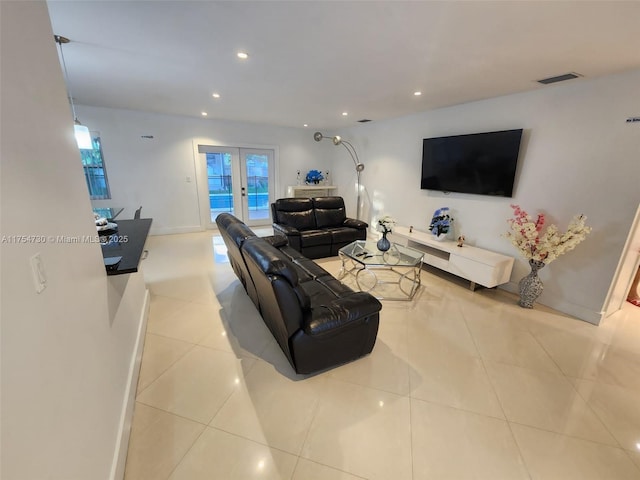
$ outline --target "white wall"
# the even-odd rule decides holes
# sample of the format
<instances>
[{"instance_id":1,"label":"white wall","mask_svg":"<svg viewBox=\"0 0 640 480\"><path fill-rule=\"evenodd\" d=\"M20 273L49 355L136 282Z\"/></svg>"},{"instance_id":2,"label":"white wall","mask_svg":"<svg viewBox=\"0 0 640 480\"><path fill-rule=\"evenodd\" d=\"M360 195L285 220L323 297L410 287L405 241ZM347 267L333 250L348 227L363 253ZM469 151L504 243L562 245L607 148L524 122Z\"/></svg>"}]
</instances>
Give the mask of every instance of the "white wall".
<instances>
[{"instance_id":1,"label":"white wall","mask_svg":"<svg viewBox=\"0 0 640 480\"><path fill-rule=\"evenodd\" d=\"M144 323L146 289L141 274L107 278L99 245L95 243L59 243L47 236L95 236L96 232L78 151L73 136L73 123L45 2L0 2L2 118L1 141L1 234L4 240L0 246L1 264L1 464L0 477L6 480L27 479L105 479L122 470L117 457L126 442L126 410L130 384L135 384L135 364L139 335ZM29 258L37 252L41 254L48 282L46 289L38 295L33 287ZM10 243L11 235L42 235L46 241Z\"/></svg>"},{"instance_id":2,"label":"white wall","mask_svg":"<svg viewBox=\"0 0 640 480\"><path fill-rule=\"evenodd\" d=\"M453 209L457 234L465 234L468 243L517 257L511 282L505 288L516 292L518 280L528 272L529 266L502 236L512 213L509 204L516 203L532 214L542 212L563 230L575 213L585 213L594 231L581 246L541 270L546 289L538 302L597 324L636 209L640 202L638 155L640 148L640 123L625 123L626 118L640 114L632 101L640 96L640 70L601 78L576 80L540 88L536 91L470 103L390 120L375 122L325 134L339 134L353 143L366 168L362 175L365 203L363 218L372 223L379 212L393 215L401 223L425 230L435 209L445 205ZM273 145L279 147L278 196L284 196L286 185L294 184L296 172L316 168L330 171L332 182L340 187L336 194L344 196L349 216L356 216L356 174L349 153L327 141L317 143L312 140L313 128L286 128L82 106L77 109L83 122L101 133L113 196L111 203L126 206L129 216L141 204L145 215L155 218L152 233L172 233L200 229L196 183L186 183L186 176L195 177L193 139L217 145ZM513 199L442 193L419 190L423 138L427 137L510 129L525 129ZM143 140L140 135L154 135L154 140Z\"/></svg>"},{"instance_id":3,"label":"white wall","mask_svg":"<svg viewBox=\"0 0 640 480\"><path fill-rule=\"evenodd\" d=\"M640 200L640 123L625 123L626 118L640 114L637 100L640 96L640 71L594 79L580 79L526 93L491 99L360 126L340 134L353 143L366 167L363 177L369 201L369 221L379 213L389 213L402 224L426 230L434 209L449 205L455 218L456 234L465 234L468 243L517 257L511 282L506 288L515 291L520 278L530 271L528 265L501 235L507 228L506 220L511 217L510 203L518 204L532 214L543 211L549 220L564 230L574 214L585 213L593 231L584 243L543 269L540 274L546 288L539 302L596 324L599 320L604 301ZM510 199L451 193L447 194L420 190L422 138L500 130L523 127L524 132L514 197ZM336 177L355 177L350 162L336 163Z\"/></svg>"},{"instance_id":4,"label":"white wall","mask_svg":"<svg viewBox=\"0 0 640 480\"><path fill-rule=\"evenodd\" d=\"M323 150L313 139L313 131L305 128L290 128L157 114L118 109L84 106L77 106L78 117L92 130L100 132L112 196L112 200L93 203L125 206L126 210L121 216L130 218L137 207L143 206L143 217L153 217L152 234L177 233L201 230L193 142L219 146L275 146L279 155L277 160L276 197L285 196L287 185L295 185L297 170L304 174L312 168L331 171L333 150ZM143 139L142 135L153 135L154 139ZM192 181L188 183L186 177L191 177Z\"/></svg>"}]
</instances>

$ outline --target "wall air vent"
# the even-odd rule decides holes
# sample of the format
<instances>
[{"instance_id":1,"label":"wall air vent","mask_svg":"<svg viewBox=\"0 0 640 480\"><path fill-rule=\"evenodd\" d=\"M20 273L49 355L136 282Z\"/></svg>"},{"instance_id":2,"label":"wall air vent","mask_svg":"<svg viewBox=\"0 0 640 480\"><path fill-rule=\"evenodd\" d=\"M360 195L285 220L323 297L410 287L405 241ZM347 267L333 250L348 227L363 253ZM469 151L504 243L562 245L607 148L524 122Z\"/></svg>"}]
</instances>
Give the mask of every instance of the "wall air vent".
<instances>
[{"instance_id":1,"label":"wall air vent","mask_svg":"<svg viewBox=\"0 0 640 480\"><path fill-rule=\"evenodd\" d=\"M564 81L581 77L582 75L575 73L568 73L561 75L547 78L539 80L536 82L543 84L550 84L558 82Z\"/></svg>"},{"instance_id":2,"label":"wall air vent","mask_svg":"<svg viewBox=\"0 0 640 480\"><path fill-rule=\"evenodd\" d=\"M367 119L362 119L357 121L360 123L365 123L370 122L373 120Z\"/></svg>"}]
</instances>

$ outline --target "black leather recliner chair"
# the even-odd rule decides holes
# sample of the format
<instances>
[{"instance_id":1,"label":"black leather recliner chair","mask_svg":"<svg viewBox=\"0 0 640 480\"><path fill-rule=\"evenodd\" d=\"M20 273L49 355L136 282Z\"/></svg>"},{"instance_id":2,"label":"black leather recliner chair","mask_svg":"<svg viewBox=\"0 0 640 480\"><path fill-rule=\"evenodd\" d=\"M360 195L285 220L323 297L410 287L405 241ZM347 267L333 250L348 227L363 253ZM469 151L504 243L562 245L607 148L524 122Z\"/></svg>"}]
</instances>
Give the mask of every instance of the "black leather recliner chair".
<instances>
[{"instance_id":1,"label":"black leather recliner chair","mask_svg":"<svg viewBox=\"0 0 640 480\"><path fill-rule=\"evenodd\" d=\"M259 310L264 321L274 336L283 352L296 372L303 374L318 372L359 358L371 352L375 343L379 322L380 302L368 293L355 292L334 278L322 268L287 245L284 239L276 237L263 238L247 234L250 229L230 214L219 214L216 221L227 246L231 264L244 286Z\"/></svg>"},{"instance_id":2,"label":"black leather recliner chair","mask_svg":"<svg viewBox=\"0 0 640 480\"><path fill-rule=\"evenodd\" d=\"M317 197L315 198L287 198L279 199L271 204L274 234L287 237L290 246L308 258L320 258L337 255L339 249L356 240L366 240L368 223L347 217L343 197Z\"/></svg>"}]
</instances>

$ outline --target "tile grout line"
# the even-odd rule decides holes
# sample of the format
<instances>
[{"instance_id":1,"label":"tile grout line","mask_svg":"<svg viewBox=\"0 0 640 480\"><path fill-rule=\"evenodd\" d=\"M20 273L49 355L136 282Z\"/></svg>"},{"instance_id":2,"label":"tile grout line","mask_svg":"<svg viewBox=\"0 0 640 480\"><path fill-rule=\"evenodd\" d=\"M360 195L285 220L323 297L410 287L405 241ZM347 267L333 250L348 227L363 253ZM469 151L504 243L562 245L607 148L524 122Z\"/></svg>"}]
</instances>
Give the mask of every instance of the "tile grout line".
<instances>
[{"instance_id":1,"label":"tile grout line","mask_svg":"<svg viewBox=\"0 0 640 480\"><path fill-rule=\"evenodd\" d=\"M482 364L483 370L492 389L500 407L512 438L518 450L519 455L523 465L530 480L534 479L530 467L527 463L520 445L513 431L511 423L507 415L502 401L499 396L495 385L487 369L484 357L482 356L478 347L476 339L468 325L467 316L461 308L461 312L467 329L475 346Z\"/></svg>"},{"instance_id":2,"label":"tile grout line","mask_svg":"<svg viewBox=\"0 0 640 480\"><path fill-rule=\"evenodd\" d=\"M181 360L198 345L196 344L191 344L191 346L178 358L174 361L146 386L138 392L138 387L136 384L136 389L135 400L137 400L140 395L154 384L166 373L177 363ZM144 357L144 348L143 350L143 359ZM172 338L170 337L162 337L165 338ZM190 343L189 341L184 343Z\"/></svg>"},{"instance_id":3,"label":"tile grout line","mask_svg":"<svg viewBox=\"0 0 640 480\"><path fill-rule=\"evenodd\" d=\"M307 443L314 422L318 414L322 397L321 395L316 401L316 402L310 423L302 443L299 454L297 455L296 468L301 458L303 459L334 470L342 472L355 477L367 480L367 478L351 472L334 467L336 466L327 465L307 457L303 456L304 447ZM324 378L324 383L329 380L337 381L364 388L370 388L368 389L378 390L371 387L367 387L328 376ZM383 390L380 390L386 393L390 393ZM294 473L295 475L295 468Z\"/></svg>"},{"instance_id":4,"label":"tile grout line","mask_svg":"<svg viewBox=\"0 0 640 480\"><path fill-rule=\"evenodd\" d=\"M167 414L174 416L181 419L186 420L190 422L196 423L203 426L208 426L207 424L197 420L164 409L157 406L151 405L138 400L136 400L136 402L147 407L155 409Z\"/></svg>"},{"instance_id":5,"label":"tile grout line","mask_svg":"<svg viewBox=\"0 0 640 480\"><path fill-rule=\"evenodd\" d=\"M640 464L635 462L633 456L631 455L632 451L627 450L623 448L623 450L625 453L627 457L640 473Z\"/></svg>"},{"instance_id":6,"label":"tile grout line","mask_svg":"<svg viewBox=\"0 0 640 480\"><path fill-rule=\"evenodd\" d=\"M251 364L246 372L243 372L243 384L234 386L231 391L221 404L220 406L207 422L206 426L211 426L211 423L228 402L231 398L242 386L246 386L246 378L254 368L258 360L252 360ZM201 348L206 348L205 346Z\"/></svg>"},{"instance_id":7,"label":"tile grout line","mask_svg":"<svg viewBox=\"0 0 640 480\"><path fill-rule=\"evenodd\" d=\"M563 433L555 432L532 426L509 421L505 413L503 404L497 393L496 388L487 371L487 364L489 363L489 359L485 360L480 354L478 350L478 345L475 337L469 328L470 320L467 320L467 316L462 312L466 328L471 337L475 348L482 363L484 373L488 379L501 408L501 411L504 416L501 420L506 421L509 426L511 434L517 447L522 461L530 478L532 474L529 471L529 469L524 461L521 449L513 432L512 425L525 425L526 427L535 429L539 431L548 432L568 438L572 438L600 445L608 446L615 449L622 449L633 465L640 469L640 465L635 463L631 454L634 452L613 445L605 444L591 440L571 436ZM413 430L411 426L412 413L412 399L411 365L409 360L410 356L407 354L407 368L409 372L408 385L409 383L409 393L404 395L399 394L376 388L363 385L349 381L333 378L331 379L350 384L355 385L366 389L375 390L398 396L408 397L409 401L409 416L410 424L409 424L411 456L412 474L412 478L414 477L413 468ZM534 337L535 341L550 358L559 370L563 377L572 384L573 389L577 391L577 387L567 379L571 378L562 371L555 360L540 343L540 341L536 335L531 331L532 325L527 321L526 328L522 331L528 331L530 335ZM304 439L302 443L301 451L309 440L311 433L311 429L313 422L317 420L320 407L319 400L314 407L313 415ZM209 428L216 430L225 431L216 427L189 419L185 417L180 417L192 422L194 422L204 426L203 430L198 437L183 456L178 463L179 466L183 460L185 455L193 449L193 445L198 441L204 432ZM320 463L310 459L308 459L299 454L297 456L292 476L293 477L300 463L300 459L303 458L308 461L336 470L341 471L335 467L334 467ZM454 407L426 400L416 398L415 400L423 401L452 409L460 410L474 414L492 418L498 418L491 416ZM257 361L261 360L260 356L257 358L249 358L252 360L251 367L245 372L245 376L251 372L255 366ZM591 407L580 393L581 392L577 392L579 397L583 399L589 408L603 424L604 423ZM211 348L218 351L229 353L223 350L219 350L214 347L208 347L198 344L193 344L185 354L186 355L189 351L193 350L193 346L201 346L204 348ZM181 416L150 405L148 407L153 408L179 417ZM220 408L223 408L228 402L234 392L232 391L226 399ZM508 363L500 362L501 364L506 365L515 366L519 368L527 369L527 367L522 367ZM224 431L239 438L246 438L239 435ZM609 432L614 440L619 444L618 439ZM199 305L205 305L197 302L188 302ZM257 443L261 443L247 438L246 440ZM261 353L262 353L269 347L268 343ZM167 370L176 363L179 359L170 365ZM171 475L176 471L177 465L170 474ZM262 444L268 448L275 448L268 445ZM167 372L166 370L160 374L160 376ZM214 415L213 419L220 411L219 410ZM604 425L607 432L609 428L605 425ZM430 306L431 302L424 304ZM605 385L611 385L611 384L604 382ZM173 337L164 337L167 338L173 339ZM184 340L174 339L178 341L182 341ZM185 301L182 299L175 299L178 300ZM284 452L290 455L292 453ZM184 342L188 344L192 342ZM599 384L603 382L595 382ZM281 450L276 448L273 450ZM449 294L442 294L445 296ZM166 298L173 298L171 297L165 297ZM140 404L146 405L141 402Z\"/></svg>"},{"instance_id":8,"label":"tile grout line","mask_svg":"<svg viewBox=\"0 0 640 480\"><path fill-rule=\"evenodd\" d=\"M173 468L169 474L166 478L166 480L169 480L178 467L180 466L182 462L189 453L200 439L202 437L206 430L206 425L203 429L193 442L185 452L180 458L180 459Z\"/></svg>"},{"instance_id":9,"label":"tile grout line","mask_svg":"<svg viewBox=\"0 0 640 480\"><path fill-rule=\"evenodd\" d=\"M500 404L513 437L520 452L521 457L526 467L526 462L521 449L513 432L512 425L519 425L545 432L554 434L577 440L591 443L597 445L621 450L625 450L620 444L616 437L611 433L609 429L577 390L573 384L568 379L569 377L562 371L553 358L541 344L531 331L526 331L534 338L536 342L550 358L554 363L558 369L562 377L567 381L578 396L582 399L589 410L597 419L617 444L613 445L564 433L546 429L540 427L514 421L510 420L507 416L499 396L496 390L496 396ZM526 370L537 371L531 368L510 364L503 362L495 362L505 365ZM486 371L485 358L480 358ZM487 375L494 389L493 382L487 371ZM527 465L527 472L531 475ZM473 340L475 344L475 338L472 334Z\"/></svg>"},{"instance_id":10,"label":"tile grout line","mask_svg":"<svg viewBox=\"0 0 640 480\"><path fill-rule=\"evenodd\" d=\"M569 438L570 439L586 442L603 447L607 447L612 449L621 450L627 450L620 446L604 443L589 439L551 430L536 426L514 421L509 421L510 424L522 426L544 432Z\"/></svg>"},{"instance_id":11,"label":"tile grout line","mask_svg":"<svg viewBox=\"0 0 640 480\"><path fill-rule=\"evenodd\" d=\"M413 423L413 410L412 397L411 366L409 338L409 325L407 320L405 318L405 338L407 365L407 375L409 387L406 397L407 396L409 404L409 435L410 453L409 451L411 467L411 479L413 480L415 476L414 459L414 446L413 441L414 433L412 425ZM422 269L421 267L420 276L422 275ZM421 285L422 287L422 280Z\"/></svg>"},{"instance_id":12,"label":"tile grout line","mask_svg":"<svg viewBox=\"0 0 640 480\"><path fill-rule=\"evenodd\" d=\"M588 410L590 411L620 448L623 448L620 442L597 412L593 408L589 403L587 399L579 392L574 383L569 380L569 378L576 378L579 380L589 380L578 377L569 377L561 368L553 357L539 340L535 334L528 329L530 334L534 339L535 341L540 347L555 364L565 380L571 387L574 391L583 401Z\"/></svg>"}]
</instances>

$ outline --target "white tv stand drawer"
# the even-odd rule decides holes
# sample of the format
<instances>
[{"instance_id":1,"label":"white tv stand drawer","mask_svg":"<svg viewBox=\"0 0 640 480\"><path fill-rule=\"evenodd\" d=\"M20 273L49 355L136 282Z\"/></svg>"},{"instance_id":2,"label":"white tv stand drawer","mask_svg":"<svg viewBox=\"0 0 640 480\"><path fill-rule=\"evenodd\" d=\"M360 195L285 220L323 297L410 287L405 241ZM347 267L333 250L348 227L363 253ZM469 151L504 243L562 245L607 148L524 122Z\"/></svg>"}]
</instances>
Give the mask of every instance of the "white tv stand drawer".
<instances>
[{"instance_id":1,"label":"white tv stand drawer","mask_svg":"<svg viewBox=\"0 0 640 480\"><path fill-rule=\"evenodd\" d=\"M470 281L470 288L474 290L476 284L491 288L501 284L507 283L510 279L514 258L494 252L467 245L458 247L456 242L447 240L443 241L438 241L434 239L432 234L414 230L410 233L408 228L397 226L389 237L391 241L425 252L423 263L425 263Z\"/></svg>"}]
</instances>

